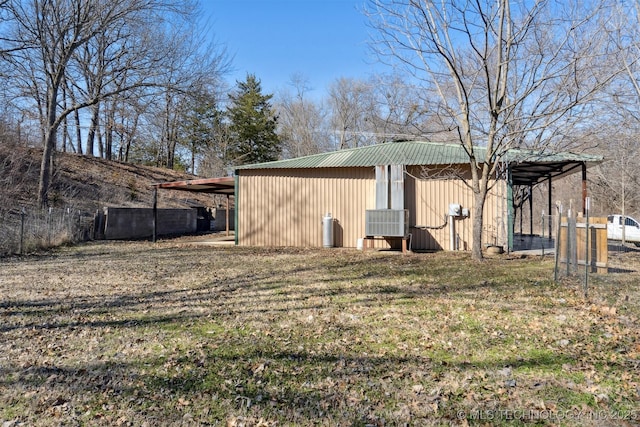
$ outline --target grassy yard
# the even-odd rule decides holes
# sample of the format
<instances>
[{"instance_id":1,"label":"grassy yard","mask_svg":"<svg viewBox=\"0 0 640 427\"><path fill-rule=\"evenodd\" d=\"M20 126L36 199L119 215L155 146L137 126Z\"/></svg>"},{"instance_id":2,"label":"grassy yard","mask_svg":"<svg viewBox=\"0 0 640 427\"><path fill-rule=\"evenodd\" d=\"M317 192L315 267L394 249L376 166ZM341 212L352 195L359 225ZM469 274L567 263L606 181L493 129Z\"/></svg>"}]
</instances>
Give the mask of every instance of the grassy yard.
<instances>
[{"instance_id":1,"label":"grassy yard","mask_svg":"<svg viewBox=\"0 0 640 427\"><path fill-rule=\"evenodd\" d=\"M232 425L336 425L340 426L455 425L537 424L542 425L638 425L640 421L640 274L633 271L592 277L589 300L585 300L579 280L553 284L553 259L504 256L481 263L472 262L466 254L437 253L404 255L387 252L207 247L176 241L155 243L96 243L61 249L42 255L0 260L0 421L10 425Z\"/></svg>"}]
</instances>

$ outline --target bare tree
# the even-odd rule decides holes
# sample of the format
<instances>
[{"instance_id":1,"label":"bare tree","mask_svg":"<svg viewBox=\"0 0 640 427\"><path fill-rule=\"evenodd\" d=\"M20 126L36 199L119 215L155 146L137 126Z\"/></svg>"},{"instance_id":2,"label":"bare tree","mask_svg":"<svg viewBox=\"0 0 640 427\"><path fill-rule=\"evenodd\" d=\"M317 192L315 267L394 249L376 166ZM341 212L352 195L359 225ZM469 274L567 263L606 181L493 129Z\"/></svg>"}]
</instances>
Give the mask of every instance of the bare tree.
<instances>
[{"instance_id":1,"label":"bare tree","mask_svg":"<svg viewBox=\"0 0 640 427\"><path fill-rule=\"evenodd\" d=\"M285 157L297 157L326 151L334 148L328 142L335 138L338 149L350 148L401 139L418 138L428 133L429 112L424 101L420 100L414 87L398 75L373 75L367 80L348 78L339 78L331 84L326 103L312 100L306 95L310 89L306 80L301 75L293 75L290 81L294 91L284 90L279 94L277 105L280 117L279 130L285 144L284 151Z\"/></svg>"},{"instance_id":2,"label":"bare tree","mask_svg":"<svg viewBox=\"0 0 640 427\"><path fill-rule=\"evenodd\" d=\"M129 155L136 136L142 112L144 107L140 99L134 96L122 100L117 104L118 108L116 130L119 140L117 159L120 161L129 162Z\"/></svg>"},{"instance_id":3,"label":"bare tree","mask_svg":"<svg viewBox=\"0 0 640 427\"><path fill-rule=\"evenodd\" d=\"M455 130L457 139L467 154L471 173L471 187L474 194L472 257L477 260L482 260L482 234L484 205L502 157L510 147L529 139L531 132L540 131L542 140L546 138L544 128L552 125L559 127L564 118L581 114L585 106L607 81L599 66L606 51L595 25L602 11L598 4L588 5L547 1L521 2L478 0L457 1L370 0L367 12L378 35L373 45L382 58L387 58L405 67L431 97L433 102L432 109L440 114L440 122L447 128ZM480 156L476 148L481 145L486 149L486 155Z\"/></svg>"},{"instance_id":4,"label":"bare tree","mask_svg":"<svg viewBox=\"0 0 640 427\"><path fill-rule=\"evenodd\" d=\"M165 158L158 160L158 164L173 168L175 160L176 151L180 144L183 118L188 113L194 99L198 98L203 92L215 93L221 84L220 77L229 69L229 59L224 51L214 42L207 42L208 34L200 31L190 31L186 28L175 27L161 47L170 46L163 63L163 73L155 79L157 87L161 89L160 96L155 98L154 103L156 108L155 117L163 147L162 152Z\"/></svg>"},{"instance_id":5,"label":"bare tree","mask_svg":"<svg viewBox=\"0 0 640 427\"><path fill-rule=\"evenodd\" d=\"M640 195L637 190L640 186L640 174L638 170L638 164L640 164L640 141L635 133L624 135L620 133L615 134L615 141L610 144L606 162L598 167L592 174L592 181L595 185L594 190L602 204L615 210L611 213L619 213L624 217L639 207ZM623 245L625 237L623 233Z\"/></svg>"},{"instance_id":6,"label":"bare tree","mask_svg":"<svg viewBox=\"0 0 640 427\"><path fill-rule=\"evenodd\" d=\"M365 122L373 140L377 143L382 143L391 140L418 138L430 133L429 112L427 104L419 98L420 92L400 75L395 74L391 75L373 75L367 83L371 93L369 97L364 98L369 100L369 104L365 106Z\"/></svg>"},{"instance_id":7,"label":"bare tree","mask_svg":"<svg viewBox=\"0 0 640 427\"><path fill-rule=\"evenodd\" d=\"M339 78L329 87L329 102L332 113L330 120L332 128L337 135L338 140L337 144L339 149L354 148L359 146L366 145L367 128L364 122L367 100L371 92L369 87L365 81L348 78Z\"/></svg>"},{"instance_id":8,"label":"bare tree","mask_svg":"<svg viewBox=\"0 0 640 427\"><path fill-rule=\"evenodd\" d=\"M11 50L14 46L24 46L21 50L13 52L10 59L19 81L24 82L22 92L17 94L25 101L32 100L40 113L43 144L43 152L37 201L44 207L48 202L48 191L52 174L52 160L56 147L58 129L67 116L78 111L97 105L104 100L143 87L151 87L157 84L154 78L164 73L163 65L168 49L175 49L173 41L164 36L167 30L188 19L195 10L191 1L165 0L114 0L107 2L100 0L9 0L7 10L12 24L10 37L14 44L5 38L6 49ZM74 93L75 102L68 102L65 108L61 108L62 88L66 81ZM80 79L80 63L91 72ZM127 81L122 81L121 76L127 71ZM81 63L82 58L90 62Z\"/></svg>"},{"instance_id":9,"label":"bare tree","mask_svg":"<svg viewBox=\"0 0 640 427\"><path fill-rule=\"evenodd\" d=\"M211 138L207 141L207 145L203 150L201 159L197 171L199 175L212 176L226 176L230 174L228 160L229 156L229 152L232 146L231 135L228 124L223 119L223 113L214 120L214 127L211 131Z\"/></svg>"},{"instance_id":10,"label":"bare tree","mask_svg":"<svg viewBox=\"0 0 640 427\"><path fill-rule=\"evenodd\" d=\"M288 158L297 157L325 152L329 149L328 142L330 138L328 132L326 119L327 115L321 101L316 102L307 96L309 89L308 82L301 74L291 76L290 84L294 91L284 90L279 93L275 105L279 118L278 122L279 132L283 142L283 157Z\"/></svg>"},{"instance_id":11,"label":"bare tree","mask_svg":"<svg viewBox=\"0 0 640 427\"><path fill-rule=\"evenodd\" d=\"M603 33L607 34L614 48L610 63L611 67L622 65L622 72L610 84L598 107L599 122L596 130L598 139L601 143L600 152L606 156L606 161L591 174L595 192L603 208L610 213L620 213L623 217L630 213L637 212L640 207L640 195L637 190L640 180L640 172L637 166L640 160L640 87L640 1L630 3L618 2L612 8L611 19L603 21L601 29ZM623 243L625 237L623 227Z\"/></svg>"}]
</instances>

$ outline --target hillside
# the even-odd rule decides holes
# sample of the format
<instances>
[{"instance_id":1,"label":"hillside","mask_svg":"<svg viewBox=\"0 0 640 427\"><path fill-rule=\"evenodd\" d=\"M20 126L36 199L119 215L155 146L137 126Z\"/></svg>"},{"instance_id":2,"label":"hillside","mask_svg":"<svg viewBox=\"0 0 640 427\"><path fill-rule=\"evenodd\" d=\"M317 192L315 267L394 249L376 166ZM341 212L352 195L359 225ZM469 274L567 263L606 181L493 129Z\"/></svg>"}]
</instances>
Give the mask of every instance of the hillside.
<instances>
[{"instance_id":1,"label":"hillside","mask_svg":"<svg viewBox=\"0 0 640 427\"><path fill-rule=\"evenodd\" d=\"M83 241L95 237L95 213L106 207L152 207L154 183L197 178L195 176L161 168L136 165L67 153L57 153L55 159L55 171L49 193L49 204L52 209L43 212L37 205L37 193L42 150L23 147L0 145L0 251L0 255L23 253L71 242ZM158 208L212 207L224 202L222 198L218 199L211 195L172 190L160 190L158 194Z\"/></svg>"},{"instance_id":2,"label":"hillside","mask_svg":"<svg viewBox=\"0 0 640 427\"><path fill-rule=\"evenodd\" d=\"M57 153L55 171L50 192L50 206L64 208L68 207L88 212L93 212L106 206L152 207L153 183L197 178L195 176L166 169L105 160L68 153ZM29 149L22 147L14 147L0 146L0 196L3 200L2 208L10 210L25 208L36 208L38 181L42 150L37 149ZM161 190L158 195L158 207L214 206L217 202L212 195L166 190Z\"/></svg>"}]
</instances>

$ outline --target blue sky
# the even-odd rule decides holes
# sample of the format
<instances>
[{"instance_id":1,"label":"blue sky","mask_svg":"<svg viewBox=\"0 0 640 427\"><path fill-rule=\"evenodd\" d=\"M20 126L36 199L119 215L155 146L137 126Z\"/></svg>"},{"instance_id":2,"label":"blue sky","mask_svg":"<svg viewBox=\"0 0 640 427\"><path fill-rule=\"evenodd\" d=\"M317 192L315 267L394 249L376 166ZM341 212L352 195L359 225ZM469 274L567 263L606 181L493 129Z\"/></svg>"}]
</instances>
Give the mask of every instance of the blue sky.
<instances>
[{"instance_id":1,"label":"blue sky","mask_svg":"<svg viewBox=\"0 0 640 427\"><path fill-rule=\"evenodd\" d=\"M293 74L299 74L305 77L313 91L308 94L316 98L323 97L331 83L341 77L366 79L375 68L380 70L367 44L370 30L366 25L367 19L361 11L365 0L202 0L204 11L209 17L216 40L226 46L230 54L234 56L233 65L234 70L227 78L234 87L237 80L243 81L248 73L254 73L262 82L263 93L276 93L279 89L287 88Z\"/></svg>"}]
</instances>

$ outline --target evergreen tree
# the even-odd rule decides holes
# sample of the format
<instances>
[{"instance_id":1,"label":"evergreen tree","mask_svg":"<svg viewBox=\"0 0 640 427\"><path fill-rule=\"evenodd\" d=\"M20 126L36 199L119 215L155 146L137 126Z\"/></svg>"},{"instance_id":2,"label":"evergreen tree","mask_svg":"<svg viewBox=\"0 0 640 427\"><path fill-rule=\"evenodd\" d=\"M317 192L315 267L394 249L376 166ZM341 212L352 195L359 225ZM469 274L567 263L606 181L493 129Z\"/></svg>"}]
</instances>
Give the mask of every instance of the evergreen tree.
<instances>
[{"instance_id":1,"label":"evergreen tree","mask_svg":"<svg viewBox=\"0 0 640 427\"><path fill-rule=\"evenodd\" d=\"M278 160L282 144L276 132L277 118L270 103L272 95L263 95L260 81L252 74L248 74L245 82L237 82L238 87L236 92L229 95L231 103L227 109L228 116L230 121L231 145L228 153L230 164L239 165L264 162Z\"/></svg>"}]
</instances>

